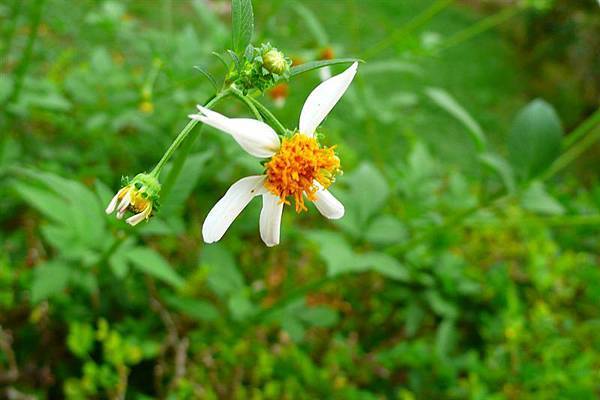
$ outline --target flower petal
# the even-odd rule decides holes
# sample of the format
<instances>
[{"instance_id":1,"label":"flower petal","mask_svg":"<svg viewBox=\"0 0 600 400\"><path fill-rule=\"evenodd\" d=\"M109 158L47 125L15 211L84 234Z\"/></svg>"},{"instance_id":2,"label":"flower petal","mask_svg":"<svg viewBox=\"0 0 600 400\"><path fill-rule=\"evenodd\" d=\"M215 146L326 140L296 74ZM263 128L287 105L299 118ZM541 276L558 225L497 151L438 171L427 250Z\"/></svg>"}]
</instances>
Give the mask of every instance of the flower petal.
<instances>
[{"instance_id":1,"label":"flower petal","mask_svg":"<svg viewBox=\"0 0 600 400\"><path fill-rule=\"evenodd\" d=\"M280 198L268 192L262 195L263 201L263 205L260 216L260 234L263 241L269 248L279 244L280 238L280 229L282 213L284 204L280 200Z\"/></svg>"},{"instance_id":2,"label":"flower petal","mask_svg":"<svg viewBox=\"0 0 600 400\"><path fill-rule=\"evenodd\" d=\"M299 125L300 132L312 137L316 129L333 108L348 88L354 77L357 71L358 63L354 62L346 71L327 80L316 87L310 94L305 102L300 116Z\"/></svg>"},{"instance_id":3,"label":"flower petal","mask_svg":"<svg viewBox=\"0 0 600 400\"><path fill-rule=\"evenodd\" d=\"M245 151L254 156L260 158L266 158L270 157L276 153L280 146L280 139L276 133L270 126L263 122L254 119L244 118L229 118L199 105L198 106L199 114L193 114L188 117L200 121L231 135Z\"/></svg>"},{"instance_id":4,"label":"flower petal","mask_svg":"<svg viewBox=\"0 0 600 400\"><path fill-rule=\"evenodd\" d=\"M202 229L203 240L207 243L212 243L220 240L234 220L247 205L253 197L265 193L264 182L266 176L250 176L241 179L234 183L225 194L215 205L208 214L204 222Z\"/></svg>"},{"instance_id":5,"label":"flower petal","mask_svg":"<svg viewBox=\"0 0 600 400\"><path fill-rule=\"evenodd\" d=\"M140 213L133 215L135 216L129 217L125 222L132 226L136 226L139 223L147 218L147 213L145 212L140 212Z\"/></svg>"},{"instance_id":6,"label":"flower petal","mask_svg":"<svg viewBox=\"0 0 600 400\"><path fill-rule=\"evenodd\" d=\"M322 215L329 219L339 219L343 217L345 212L345 209L342 203L337 199L327 190L318 185L320 188L316 194L316 199L313 203Z\"/></svg>"},{"instance_id":7,"label":"flower petal","mask_svg":"<svg viewBox=\"0 0 600 400\"><path fill-rule=\"evenodd\" d=\"M111 214L116 208L119 197L119 193L117 193L111 200L105 211L106 214Z\"/></svg>"}]
</instances>

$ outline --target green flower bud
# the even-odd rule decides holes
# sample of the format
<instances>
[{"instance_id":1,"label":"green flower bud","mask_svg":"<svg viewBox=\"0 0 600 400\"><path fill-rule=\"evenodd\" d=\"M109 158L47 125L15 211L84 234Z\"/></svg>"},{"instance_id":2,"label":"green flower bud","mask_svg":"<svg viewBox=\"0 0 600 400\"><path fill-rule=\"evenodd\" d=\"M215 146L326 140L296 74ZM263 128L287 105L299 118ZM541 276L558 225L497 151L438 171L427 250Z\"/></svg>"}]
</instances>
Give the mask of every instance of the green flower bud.
<instances>
[{"instance_id":1,"label":"green flower bud","mask_svg":"<svg viewBox=\"0 0 600 400\"><path fill-rule=\"evenodd\" d=\"M289 64L283 53L274 48L265 53L262 57L263 57L264 67L270 72L279 75L283 75L289 68Z\"/></svg>"}]
</instances>

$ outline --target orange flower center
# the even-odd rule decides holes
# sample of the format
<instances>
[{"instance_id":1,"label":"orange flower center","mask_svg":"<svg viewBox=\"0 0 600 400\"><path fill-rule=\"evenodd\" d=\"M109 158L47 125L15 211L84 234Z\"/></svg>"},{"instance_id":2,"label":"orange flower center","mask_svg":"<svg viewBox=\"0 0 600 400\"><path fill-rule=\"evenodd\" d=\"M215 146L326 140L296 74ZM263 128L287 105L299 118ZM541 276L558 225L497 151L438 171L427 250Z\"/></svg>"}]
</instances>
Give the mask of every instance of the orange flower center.
<instances>
[{"instance_id":1,"label":"orange flower center","mask_svg":"<svg viewBox=\"0 0 600 400\"><path fill-rule=\"evenodd\" d=\"M321 147L316 139L296 132L292 137L283 139L280 150L265 164L267 177L265 187L272 193L277 196L286 204L291 204L288 197L294 197L296 212L307 211L304 201L304 194L311 201L316 200L316 193L319 189L315 182L326 188L331 185L340 169L340 161L334 151L335 146L331 147Z\"/></svg>"}]
</instances>

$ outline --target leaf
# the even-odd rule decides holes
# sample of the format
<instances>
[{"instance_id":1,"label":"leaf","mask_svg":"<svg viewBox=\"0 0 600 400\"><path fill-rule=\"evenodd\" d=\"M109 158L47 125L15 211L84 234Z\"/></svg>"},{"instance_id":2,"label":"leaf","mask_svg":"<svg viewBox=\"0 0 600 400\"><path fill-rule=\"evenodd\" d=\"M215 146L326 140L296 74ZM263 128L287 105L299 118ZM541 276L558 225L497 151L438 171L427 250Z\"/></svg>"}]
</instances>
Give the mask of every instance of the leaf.
<instances>
[{"instance_id":1,"label":"leaf","mask_svg":"<svg viewBox=\"0 0 600 400\"><path fill-rule=\"evenodd\" d=\"M480 126L472 116L448 93L442 89L430 87L425 90L425 92L430 99L460 122L467 128L474 143L479 152L485 151L486 145L486 138Z\"/></svg>"},{"instance_id":2,"label":"leaf","mask_svg":"<svg viewBox=\"0 0 600 400\"><path fill-rule=\"evenodd\" d=\"M541 99L536 99L523 108L518 114L515 119L508 137L509 159L518 176L523 180L529 180L544 172L560 153L563 130L560 120L552 106Z\"/></svg>"},{"instance_id":3,"label":"leaf","mask_svg":"<svg viewBox=\"0 0 600 400\"><path fill-rule=\"evenodd\" d=\"M481 163L489 168L498 174L507 190L510 193L514 193L516 187L514 175L511 165L502 157L494 153L486 152L478 155L478 158Z\"/></svg>"},{"instance_id":4,"label":"leaf","mask_svg":"<svg viewBox=\"0 0 600 400\"><path fill-rule=\"evenodd\" d=\"M238 270L232 254L223 246L219 244L215 244L204 248L201 261L203 266L207 267L208 273L208 284L211 288L219 297L224 298L242 290L245 286L244 279Z\"/></svg>"},{"instance_id":5,"label":"leaf","mask_svg":"<svg viewBox=\"0 0 600 400\"><path fill-rule=\"evenodd\" d=\"M305 307L298 313L298 317L309 325L319 327L330 327L336 324L339 320L338 313L330 308L322 306L315 307Z\"/></svg>"},{"instance_id":6,"label":"leaf","mask_svg":"<svg viewBox=\"0 0 600 400\"><path fill-rule=\"evenodd\" d=\"M386 254L377 252L371 252L362 254L354 252L352 248L340 234L327 231L312 231L308 233L308 238L314 242L320 244L319 253L327 265L327 275L332 276L348 273L352 273L370 271L374 271L379 273L386 277L396 280L405 281L409 280L409 273L405 266L394 258Z\"/></svg>"},{"instance_id":7,"label":"leaf","mask_svg":"<svg viewBox=\"0 0 600 400\"><path fill-rule=\"evenodd\" d=\"M365 61L359 59L353 58L340 58L338 59L313 61L292 67L290 70L290 78L312 70L322 68L326 66L341 64L345 64L357 62L361 63Z\"/></svg>"},{"instance_id":8,"label":"leaf","mask_svg":"<svg viewBox=\"0 0 600 400\"><path fill-rule=\"evenodd\" d=\"M217 83L215 79L211 73L204 68L200 66L194 66L194 69L198 70L199 72L207 78L215 90L217 92L219 88Z\"/></svg>"},{"instance_id":9,"label":"leaf","mask_svg":"<svg viewBox=\"0 0 600 400\"><path fill-rule=\"evenodd\" d=\"M195 187L203 171L203 166L211 156L213 152L203 152L190 155L185 161L180 173L168 192L162 199L162 203L160 211L161 215L169 215L181 213L184 203ZM168 177L172 166L168 165L162 174L163 177Z\"/></svg>"},{"instance_id":10,"label":"leaf","mask_svg":"<svg viewBox=\"0 0 600 400\"><path fill-rule=\"evenodd\" d=\"M177 310L196 320L203 321L213 321L219 318L219 312L212 304L206 301L188 298L184 298L171 295L164 297L167 304Z\"/></svg>"},{"instance_id":11,"label":"leaf","mask_svg":"<svg viewBox=\"0 0 600 400\"><path fill-rule=\"evenodd\" d=\"M400 281L408 281L410 277L409 272L404 265L394 258L384 253L370 252L372 253L361 254L356 256L357 262L374 271L378 272L382 275L389 278Z\"/></svg>"},{"instance_id":12,"label":"leaf","mask_svg":"<svg viewBox=\"0 0 600 400\"><path fill-rule=\"evenodd\" d=\"M256 311L256 307L252 303L247 297L243 290L241 290L229 297L228 306L234 320L239 321L243 321L254 315Z\"/></svg>"},{"instance_id":13,"label":"leaf","mask_svg":"<svg viewBox=\"0 0 600 400\"><path fill-rule=\"evenodd\" d=\"M320 47L326 47L330 42L326 32L316 16L310 9L306 7L302 4L298 2L294 2L293 7L296 12L304 21L308 29Z\"/></svg>"},{"instance_id":14,"label":"leaf","mask_svg":"<svg viewBox=\"0 0 600 400\"><path fill-rule=\"evenodd\" d=\"M363 226L372 215L383 207L389 195L389 190L387 182L381 172L371 164L364 162L357 169L347 175L346 181L349 185L351 190L350 197L352 203L353 211L357 216L359 225Z\"/></svg>"},{"instance_id":15,"label":"leaf","mask_svg":"<svg viewBox=\"0 0 600 400\"><path fill-rule=\"evenodd\" d=\"M561 203L552 197L546 190L542 182L534 181L522 196L521 201L522 206L526 209L532 211L550 215L560 215L564 214L565 210Z\"/></svg>"},{"instance_id":16,"label":"leaf","mask_svg":"<svg viewBox=\"0 0 600 400\"><path fill-rule=\"evenodd\" d=\"M247 45L251 42L254 28L254 19L252 5L252 0L232 0L232 46L234 51L239 54L245 49Z\"/></svg>"},{"instance_id":17,"label":"leaf","mask_svg":"<svg viewBox=\"0 0 600 400\"><path fill-rule=\"evenodd\" d=\"M182 288L185 282L183 278L175 272L175 271L162 256L153 250L142 247L137 247L130 250L127 254L128 259L134 267L140 271L165 282L177 288Z\"/></svg>"},{"instance_id":18,"label":"leaf","mask_svg":"<svg viewBox=\"0 0 600 400\"><path fill-rule=\"evenodd\" d=\"M385 245L403 243L407 238L407 234L406 229L402 223L396 218L390 215L381 215L371 222L364 235L366 240L372 243Z\"/></svg>"},{"instance_id":19,"label":"leaf","mask_svg":"<svg viewBox=\"0 0 600 400\"><path fill-rule=\"evenodd\" d=\"M33 273L33 279L31 289L31 299L32 303L37 303L43 300L51 297L61 292L66 288L71 275L71 271L68 265L56 261L52 261L37 266Z\"/></svg>"}]
</instances>

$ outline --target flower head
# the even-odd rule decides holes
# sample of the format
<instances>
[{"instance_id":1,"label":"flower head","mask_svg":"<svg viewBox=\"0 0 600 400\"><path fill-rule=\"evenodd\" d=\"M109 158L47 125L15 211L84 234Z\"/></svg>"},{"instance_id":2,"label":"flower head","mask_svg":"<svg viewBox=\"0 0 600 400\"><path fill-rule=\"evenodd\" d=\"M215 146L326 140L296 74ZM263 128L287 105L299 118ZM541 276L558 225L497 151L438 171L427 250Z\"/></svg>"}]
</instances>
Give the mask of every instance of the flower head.
<instances>
[{"instance_id":1,"label":"flower head","mask_svg":"<svg viewBox=\"0 0 600 400\"><path fill-rule=\"evenodd\" d=\"M330 219L340 219L344 214L344 207L327 189L334 181L336 175L340 170L340 161L335 152L335 147L323 147L315 136L316 129L330 112L348 88L356 73L358 65L354 63L346 71L327 80L315 88L308 97L301 112L298 131L281 139L271 127L263 122L246 118L229 118L198 105L199 113L189 117L214 127L232 136L244 150L255 157L266 159L264 174L246 177L234 183L209 213L203 225L202 234L206 243L218 242L237 216L255 196L262 195L263 205L260 217L260 232L262 240L270 247L279 244L281 217L284 205L294 200L296 211L306 211L305 198L314 203L321 214Z\"/></svg>"},{"instance_id":2,"label":"flower head","mask_svg":"<svg viewBox=\"0 0 600 400\"><path fill-rule=\"evenodd\" d=\"M141 173L137 175L132 179L124 178L122 187L112 199L105 211L108 215L117 210L116 216L120 220L128 210L135 214L125 221L133 226L150 217L153 211L158 208L159 193L161 188L160 184L155 176L150 174Z\"/></svg>"},{"instance_id":3,"label":"flower head","mask_svg":"<svg viewBox=\"0 0 600 400\"><path fill-rule=\"evenodd\" d=\"M287 80L289 76L291 61L280 51L269 43L265 43L260 47L256 47L249 45L244 52L244 56L240 63L236 63L235 68L231 70L227 78L229 82L234 83L245 92L253 89L257 89L263 92L276 85L278 82Z\"/></svg>"}]
</instances>

